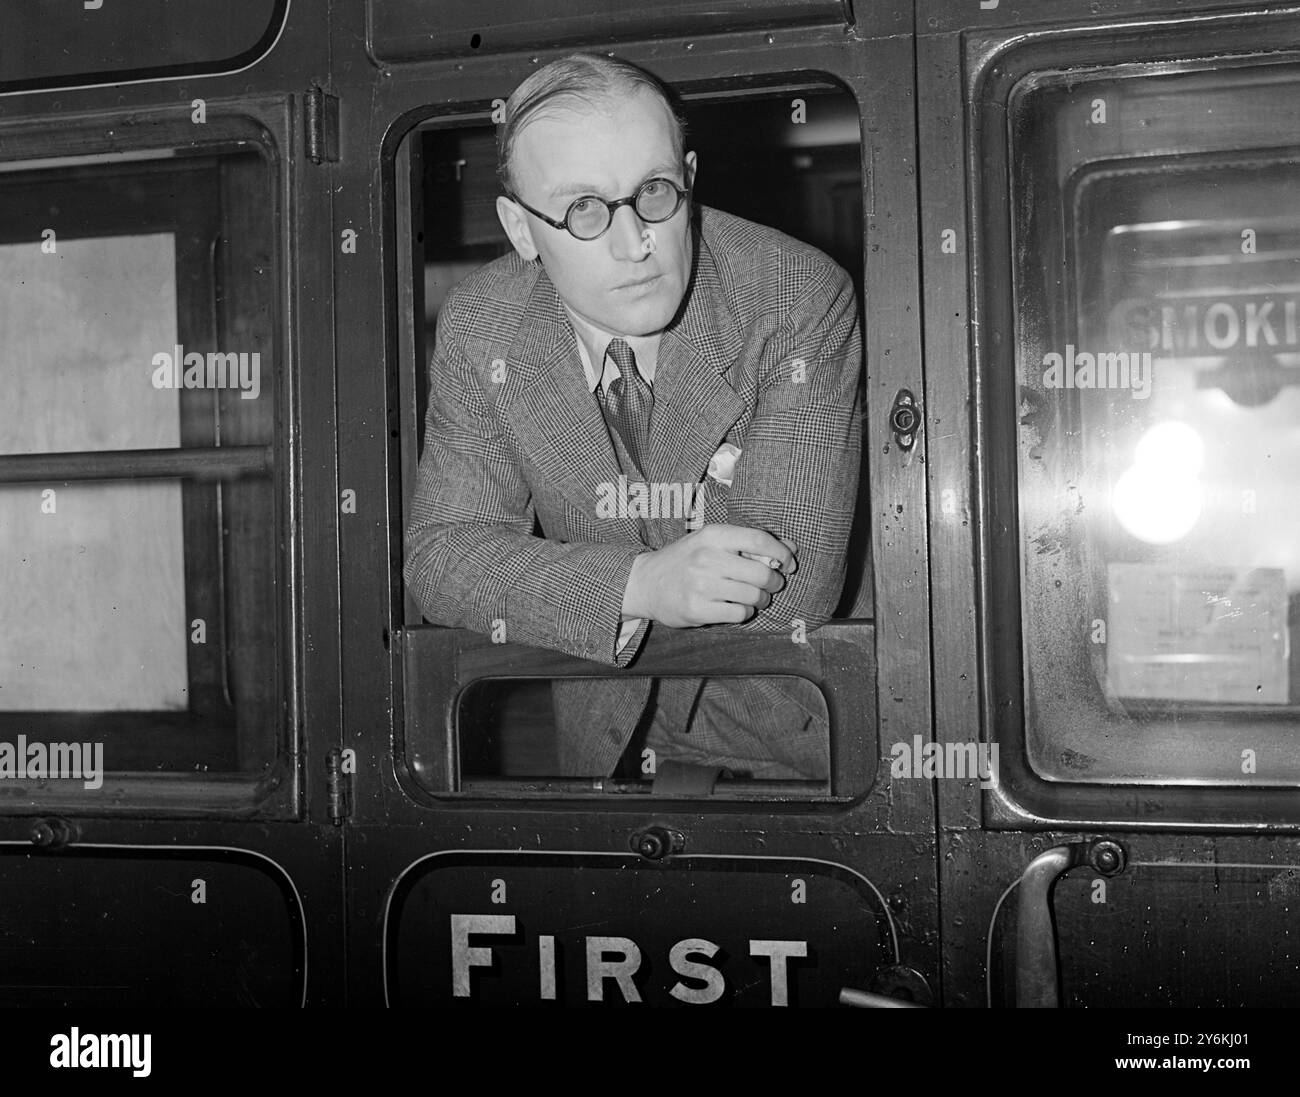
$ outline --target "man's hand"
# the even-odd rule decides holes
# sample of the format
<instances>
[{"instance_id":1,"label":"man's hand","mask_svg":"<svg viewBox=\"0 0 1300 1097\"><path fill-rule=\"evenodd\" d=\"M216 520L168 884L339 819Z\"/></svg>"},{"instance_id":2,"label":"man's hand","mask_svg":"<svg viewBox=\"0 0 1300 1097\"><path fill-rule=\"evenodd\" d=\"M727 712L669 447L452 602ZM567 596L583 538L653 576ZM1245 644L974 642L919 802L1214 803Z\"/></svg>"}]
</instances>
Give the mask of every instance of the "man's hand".
<instances>
[{"instance_id":1,"label":"man's hand","mask_svg":"<svg viewBox=\"0 0 1300 1097\"><path fill-rule=\"evenodd\" d=\"M747 621L771 602L771 596L782 589L796 566L795 546L763 531L740 526L713 523L660 549L639 555L633 563L622 606L625 618L646 617L675 628Z\"/></svg>"}]
</instances>

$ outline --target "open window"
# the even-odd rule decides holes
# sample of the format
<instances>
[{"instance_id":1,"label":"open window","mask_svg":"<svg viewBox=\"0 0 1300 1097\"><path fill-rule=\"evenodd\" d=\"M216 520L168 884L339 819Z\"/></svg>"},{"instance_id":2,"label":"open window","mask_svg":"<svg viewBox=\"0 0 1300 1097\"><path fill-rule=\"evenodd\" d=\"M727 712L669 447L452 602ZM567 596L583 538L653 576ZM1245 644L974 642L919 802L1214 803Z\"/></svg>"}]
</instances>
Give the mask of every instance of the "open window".
<instances>
[{"instance_id":1,"label":"open window","mask_svg":"<svg viewBox=\"0 0 1300 1097\"><path fill-rule=\"evenodd\" d=\"M0 553L7 579L0 594L0 750L37 806L69 799L88 806L112 788L113 807L234 803L256 797L283 752L282 596L275 279L278 264L274 175L268 154L251 142L236 141L186 153L120 153L58 161L13 161L0 174L0 306L6 397L0 401ZM84 769L97 756L102 787L59 771L76 745Z\"/></svg>"},{"instance_id":2,"label":"open window","mask_svg":"<svg viewBox=\"0 0 1300 1097\"><path fill-rule=\"evenodd\" d=\"M406 771L423 792L503 796L648 794L657 775L654 751L645 746L650 729L639 728L612 779L595 779L565 772L557 752L556 697L578 679L707 677L712 682L771 682L831 727L823 775L813 780L724 771L711 795L724 798L850 798L870 787L876 759L874 646L872 590L865 466L849 553L847 581L836 617L861 622L851 626L834 622L808 635L808 643L792 643L790 635L725 637L703 630L655 631L627 671L424 624L419 608L407 596L403 638L405 711L398 737ZM781 230L826 252L852 275L861 307L863 219L859 119L853 96L835 85L813 84L766 90L707 89L687 98L688 146L700 159L693 200ZM495 127L482 115L432 118L409 131L396 156L399 239L412 239L409 257L399 249L399 278L410 302L404 325L401 391L403 497L408 515L418 457L423 450L429 362L442 303L458 281L511 248L498 223Z\"/></svg>"},{"instance_id":3,"label":"open window","mask_svg":"<svg viewBox=\"0 0 1300 1097\"><path fill-rule=\"evenodd\" d=\"M989 371L986 412L995 436L990 513L1010 526L995 576L1019 575L1020 602L995 597L993 659L999 697L1014 705L1022 681L1026 760L1040 779L1069 784L1295 786L1300 780L1294 728L1300 708L1300 513L1294 502L1300 472L1300 187L1300 70L1293 64L1218 66L1216 71L1154 64L1032 73L1019 81L1009 98L1010 278L994 309L1013 323L1014 369Z\"/></svg>"}]
</instances>

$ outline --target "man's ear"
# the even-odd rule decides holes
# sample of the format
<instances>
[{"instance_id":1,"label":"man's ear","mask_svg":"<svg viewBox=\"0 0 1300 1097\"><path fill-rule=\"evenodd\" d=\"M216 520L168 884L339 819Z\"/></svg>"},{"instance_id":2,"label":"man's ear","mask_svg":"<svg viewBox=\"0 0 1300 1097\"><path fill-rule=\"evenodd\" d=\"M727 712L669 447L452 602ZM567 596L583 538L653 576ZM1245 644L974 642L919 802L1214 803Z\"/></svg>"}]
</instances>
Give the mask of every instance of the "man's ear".
<instances>
[{"instance_id":1,"label":"man's ear","mask_svg":"<svg viewBox=\"0 0 1300 1097\"><path fill-rule=\"evenodd\" d=\"M692 189L695 181L697 166L697 152L691 151L684 156L685 168L685 172L684 176L686 189Z\"/></svg>"},{"instance_id":2,"label":"man's ear","mask_svg":"<svg viewBox=\"0 0 1300 1097\"><path fill-rule=\"evenodd\" d=\"M533 241L531 229L523 210L518 204L504 196L499 196L496 200L496 211L502 227L513 246L522 259L530 261L538 257L538 250Z\"/></svg>"}]
</instances>

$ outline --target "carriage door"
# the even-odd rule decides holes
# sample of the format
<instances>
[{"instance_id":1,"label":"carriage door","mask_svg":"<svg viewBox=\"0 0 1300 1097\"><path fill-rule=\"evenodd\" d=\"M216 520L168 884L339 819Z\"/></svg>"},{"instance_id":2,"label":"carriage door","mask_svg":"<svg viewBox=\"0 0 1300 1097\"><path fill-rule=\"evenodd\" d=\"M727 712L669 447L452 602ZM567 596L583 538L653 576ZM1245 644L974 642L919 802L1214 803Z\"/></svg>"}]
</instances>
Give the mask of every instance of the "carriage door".
<instances>
[{"instance_id":1,"label":"carriage door","mask_svg":"<svg viewBox=\"0 0 1300 1097\"><path fill-rule=\"evenodd\" d=\"M943 376L930 369L932 411L951 416L952 442L931 451L931 498L961 503L936 515L935 576L958 620L935 659L940 737L978 739L999 757L998 781L979 794L942 793L948 981L956 1005L1294 1005L1296 955L1288 940L1296 865L1298 758L1295 748L1300 676L1295 644L1300 536L1295 505L1300 397L1300 117L1300 27L1293 14L1163 15L1151 5L1120 5L1102 22L1085 5L1020 3L1014 12L930 4L920 51L926 214L927 317L938 317L927 359L956 365ZM935 248L947 211L965 210L951 257Z\"/></svg>"},{"instance_id":2,"label":"carriage door","mask_svg":"<svg viewBox=\"0 0 1300 1097\"><path fill-rule=\"evenodd\" d=\"M324 756L338 745L333 551L332 394L327 298L310 245L326 187L304 155L303 100L325 41L309 20L286 22L287 3L220 4L143 2L134 4L4 5L0 84L0 560L0 884L0 1001L7 1005L293 1005L339 995L340 842L326 815Z\"/></svg>"},{"instance_id":3,"label":"carriage door","mask_svg":"<svg viewBox=\"0 0 1300 1097\"><path fill-rule=\"evenodd\" d=\"M389 0L335 28L344 146L335 233L356 232L356 253L339 255L341 483L356 490L356 513L342 519L346 737L358 760L348 841L353 1000L394 1005L523 1003L783 1006L932 1000L937 970L932 783L925 769L929 732L929 628L914 229L915 209L910 5L860 5L856 24L841 2L681 3L666 17L630 1L531 4L525 17L507 0L453 7ZM626 672L510 641L508 622L484 635L426 625L401 584L402 546L428 399L427 365L450 287L509 248L495 217L495 125L506 96L537 66L579 48L611 49L668 80L685 96L691 147L699 153L698 202L777 227L826 251L848 270L866 307L864 462L847 586L836 618L821 628L763 635L659 630ZM645 676L665 681L700 674L759 683L796 682L832 727L823 775L726 777L704 788L659 767L652 748L627 753L614 776L597 779L567 771L557 752L553 698L579 678Z\"/></svg>"}]
</instances>

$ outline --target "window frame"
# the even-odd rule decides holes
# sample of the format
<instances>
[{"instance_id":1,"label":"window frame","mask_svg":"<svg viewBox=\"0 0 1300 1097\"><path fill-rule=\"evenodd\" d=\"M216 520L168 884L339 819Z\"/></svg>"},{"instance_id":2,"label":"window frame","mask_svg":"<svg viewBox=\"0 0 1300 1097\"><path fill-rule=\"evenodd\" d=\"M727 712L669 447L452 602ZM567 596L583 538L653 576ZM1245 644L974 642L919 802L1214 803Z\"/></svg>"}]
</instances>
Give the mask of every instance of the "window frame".
<instances>
[{"instance_id":1,"label":"window frame","mask_svg":"<svg viewBox=\"0 0 1300 1097\"><path fill-rule=\"evenodd\" d=\"M6 156L0 186L22 186L38 177L90 192L101 172L157 175L160 189L178 172L199 171L204 164L224 179L238 155L256 154L267 190L263 215L271 227L270 239L259 242L269 253L265 287L255 289L265 303L265 321L257 338L270 367L262 373L262 385L273 401L270 445L182 448L203 413L202 401L183 403L181 448L0 456L0 481L86 482L109 479L180 479L185 503L187 675L193 683L197 665L208 713L222 706L227 659L224 630L211 628L226 617L225 576L202 576L188 531L206 523L210 531L208 559L220 559L231 540L218 524L226 521L211 485L269 472L274 511L264 536L276 548L268 584L277 593L266 628L272 629L274 681L269 725L251 730L263 763L260 769L104 770L102 788L86 791L80 781L44 782L27 778L5 782L12 790L0 811L74 811L79 814L218 817L238 813L286 818L301 814L301 792L295 759L298 665L290 566L285 547L294 506L287 484L295 447L288 435L288 343L284 325L287 171L281 151L289 129L285 99L241 100L238 110L213 110L198 136L187 114L164 108L138 111L129 129L118 114L76 116L52 133L44 120L19 119L4 129ZM178 337L191 320L213 348L230 317L222 313L242 285L238 277L216 295L226 263L254 258L228 255L222 227L243 211L229 202L186 215L183 198L172 211L128 201L105 212L102 194L92 194L94 202L71 216L78 229L69 238L173 231L176 241ZM40 726L43 741L104 741L106 763L111 762L111 734L118 727L167 726L167 712L53 713ZM195 656L188 629L190 608L207 601L210 651ZM192 249L184 248L181 227L215 226L216 235L199 233ZM18 711L5 716L31 730L44 714ZM231 737L236 768L250 746ZM222 394L195 390L212 407ZM173 721L193 724L193 694L190 710ZM182 274L183 258L202 259Z\"/></svg>"},{"instance_id":2,"label":"window frame","mask_svg":"<svg viewBox=\"0 0 1300 1097\"><path fill-rule=\"evenodd\" d=\"M586 807L643 809L651 794L652 781L594 781L581 778L474 778L474 787L462 790L457 761L460 696L476 682L489 678L538 677L530 669L534 663L547 667L545 677L614 677L604 667L542 649L515 647L526 668L521 674L462 672L461 663L450 653L469 653L469 665L478 663L472 652L486 641L471 632L424 624L420 610L399 578L392 619L404 623L394 639L393 762L406 795L421 804L526 801L545 808ZM489 126L491 112L470 104L459 103L408 111L386 136L384 166L394 184L386 190L396 235L395 260L385 271L395 287L398 379L389 389L400 426L389 439L393 497L401 502L394 524L392 574L402 576L405 514L414 486L423 430L419 408L430 351L425 338L423 281L414 258L423 252L424 216L420 158L414 151L420 135L433 128L450 129ZM824 685L841 679L829 662L824 673L775 663L766 672L805 677L822 689L831 725L831 781L806 783L830 790L814 794L798 791L799 782L737 781L731 794L722 782L712 796L689 798L687 804L772 809L784 801L801 810L850 807L865 798L878 779L881 729L877 711L878 670L874 614L868 618L835 618L825 626L829 651L842 652L845 640L831 626L858 627L862 634L848 639L870 678L860 690L843 683L839 702ZM868 143L861 136L862 107L857 95L833 73L777 73L763 78L719 79L677 87L686 104L768 99L822 89L844 93L859 117L859 198L865 224L873 209ZM864 421L862 443L864 458L854 536L862 536L862 574L846 577L845 588L874 603L875 562L866 515L870 515L867 429ZM409 736L445 735L445 752L432 768L440 788L432 789L417 776L408 747ZM863 713L864 742L837 744L839 726ZM416 654L431 647L447 655L447 668L424 669ZM432 690L450 698L450 711L432 714L423 709ZM728 639L710 636L710 659L719 661ZM658 677L645 661L639 658L638 676ZM712 676L743 677L746 671L732 668ZM860 386L868 385L865 341ZM865 256L853 276L859 286L864 280ZM677 645L665 645L662 656L672 662Z\"/></svg>"},{"instance_id":3,"label":"window frame","mask_svg":"<svg viewBox=\"0 0 1300 1097\"><path fill-rule=\"evenodd\" d=\"M1110 786L1045 780L1029 766L1026 741L1026 689L1021 628L1022 595L1015 371L996 360L1016 346L1016 322L1011 296L1015 210L1012 204L1015 119L1012 100L1025 82L1041 76L1073 82L1184 73L1216 74L1296 66L1300 51L1261 53L1259 25L1224 18L1214 42L1218 53L1207 54L1205 26L1176 23L1166 27L1064 29L1041 33L998 49L989 33L970 44L978 62L968 84L966 156L972 196L973 314L983 335L972 343L974 440L980 463L976 484L980 508L976 547L977 596L980 602L980 718L987 740L1001 747L1000 787L981 793L985 820L991 829L1046 829L1056 826L1121 824L1138 828L1216 827L1240 829L1300 829L1300 787L1177 786L1159 781ZM1276 35L1300 31L1300 19L1278 16Z\"/></svg>"}]
</instances>

